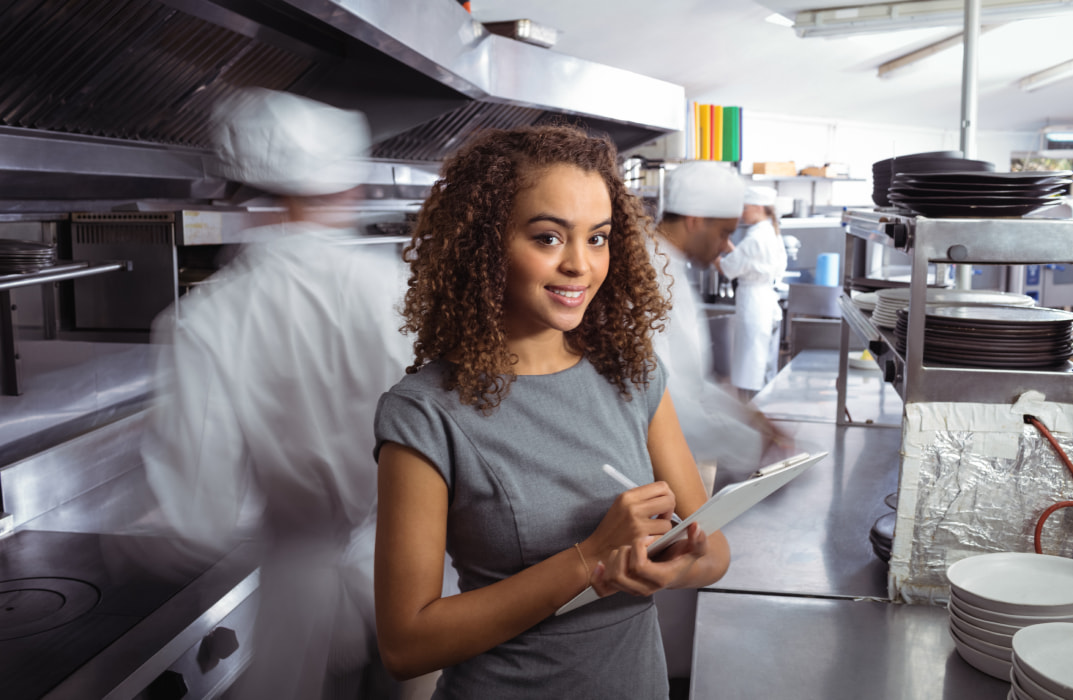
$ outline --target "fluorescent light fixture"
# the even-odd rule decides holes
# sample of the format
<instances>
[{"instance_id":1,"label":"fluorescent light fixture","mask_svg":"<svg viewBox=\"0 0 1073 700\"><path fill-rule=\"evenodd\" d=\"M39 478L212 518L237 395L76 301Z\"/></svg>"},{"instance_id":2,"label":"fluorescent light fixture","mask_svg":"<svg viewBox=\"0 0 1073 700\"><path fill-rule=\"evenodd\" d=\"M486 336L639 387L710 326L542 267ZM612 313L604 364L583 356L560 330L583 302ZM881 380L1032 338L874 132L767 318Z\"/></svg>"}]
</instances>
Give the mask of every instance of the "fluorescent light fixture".
<instances>
[{"instance_id":1,"label":"fluorescent light fixture","mask_svg":"<svg viewBox=\"0 0 1073 700\"><path fill-rule=\"evenodd\" d=\"M771 13L765 19L765 21L779 26L788 27L794 27L795 21L779 13Z\"/></svg>"},{"instance_id":2,"label":"fluorescent light fixture","mask_svg":"<svg viewBox=\"0 0 1073 700\"><path fill-rule=\"evenodd\" d=\"M1023 91L1030 92L1041 88L1056 82L1073 76L1073 60L1071 60L1034 73L1019 80L1018 85Z\"/></svg>"},{"instance_id":3,"label":"fluorescent light fixture","mask_svg":"<svg viewBox=\"0 0 1073 700\"><path fill-rule=\"evenodd\" d=\"M1051 142L1068 143L1073 143L1073 131L1068 132L1054 132L1046 134L1046 139Z\"/></svg>"},{"instance_id":4,"label":"fluorescent light fixture","mask_svg":"<svg viewBox=\"0 0 1073 700\"><path fill-rule=\"evenodd\" d=\"M799 12L795 18L794 29L800 37L832 36L893 31L903 29L964 25L964 0L919 0L811 10ZM1006 21L1052 16L1073 11L1073 0L981 0L981 22L989 24Z\"/></svg>"}]
</instances>

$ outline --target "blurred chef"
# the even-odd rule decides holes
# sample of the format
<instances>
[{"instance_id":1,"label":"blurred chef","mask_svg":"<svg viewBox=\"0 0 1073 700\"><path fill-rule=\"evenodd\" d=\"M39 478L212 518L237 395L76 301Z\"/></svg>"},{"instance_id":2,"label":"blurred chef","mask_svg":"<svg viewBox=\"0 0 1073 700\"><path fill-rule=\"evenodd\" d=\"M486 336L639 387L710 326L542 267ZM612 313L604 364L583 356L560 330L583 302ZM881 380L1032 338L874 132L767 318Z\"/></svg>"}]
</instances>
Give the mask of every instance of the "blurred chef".
<instances>
[{"instance_id":1,"label":"blurred chef","mask_svg":"<svg viewBox=\"0 0 1073 700\"><path fill-rule=\"evenodd\" d=\"M363 670L375 651L372 593L372 565L376 496L373 421L377 399L402 376L412 354L392 305L403 294L401 262L391 246L340 245L352 240L355 188L363 179L368 133L364 116L286 93L252 89L221 106L217 114L216 143L223 176L279 196L287 209L283 223L247 232L247 240L264 241L247 246L235 260L155 322L158 391L143 449L149 482L165 515L183 537L226 549L242 538L256 537L260 550L260 595L252 664L238 686L238 698L311 699L360 696Z\"/></svg>"},{"instance_id":2,"label":"blurred chef","mask_svg":"<svg viewBox=\"0 0 1073 700\"><path fill-rule=\"evenodd\" d=\"M728 244L729 251L714 262L723 276L737 281L735 307L733 353L731 365L731 380L745 398L750 398L775 376L777 369L779 335L778 330L782 315L775 286L782 278L787 268L787 251L781 238L775 209L776 191L769 187L752 186L746 189L741 222L748 227L739 245Z\"/></svg>"},{"instance_id":3,"label":"blurred chef","mask_svg":"<svg viewBox=\"0 0 1073 700\"><path fill-rule=\"evenodd\" d=\"M745 186L740 176L727 165L711 161L689 161L678 166L668 174L664 200L664 212L657 228L657 251L666 255L666 269L660 254L652 259L658 272L662 272L663 286L674 304L666 327L655 339L655 349L669 369L669 388L684 434L698 464L713 462L743 478L759 466L763 453L776 434L764 416L719 384L715 378L707 319L703 313L698 291L689 283L689 265L705 267L712 264L719 255L730 248L730 238L736 229L742 212Z\"/></svg>"}]
</instances>

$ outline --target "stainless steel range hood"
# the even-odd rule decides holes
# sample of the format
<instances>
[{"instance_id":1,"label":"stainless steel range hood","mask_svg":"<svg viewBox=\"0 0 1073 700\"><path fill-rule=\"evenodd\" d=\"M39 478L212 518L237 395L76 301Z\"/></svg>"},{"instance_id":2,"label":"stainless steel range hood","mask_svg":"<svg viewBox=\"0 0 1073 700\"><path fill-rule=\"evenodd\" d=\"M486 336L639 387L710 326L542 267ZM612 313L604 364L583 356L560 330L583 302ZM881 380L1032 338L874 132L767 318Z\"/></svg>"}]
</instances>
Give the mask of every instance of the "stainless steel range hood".
<instances>
[{"instance_id":1,"label":"stainless steel range hood","mask_svg":"<svg viewBox=\"0 0 1073 700\"><path fill-rule=\"evenodd\" d=\"M211 105L238 87L256 85L302 94L367 113L373 132L375 158L403 161L438 161L476 128L538 123L563 117L610 135L623 150L685 126L685 96L680 86L568 56L488 32L461 7L446 0L115 0L12 0L5 4L0 40L0 186L0 211L102 208L131 200L160 199L202 203L228 198L236 186L213 178L207 128Z\"/></svg>"}]
</instances>

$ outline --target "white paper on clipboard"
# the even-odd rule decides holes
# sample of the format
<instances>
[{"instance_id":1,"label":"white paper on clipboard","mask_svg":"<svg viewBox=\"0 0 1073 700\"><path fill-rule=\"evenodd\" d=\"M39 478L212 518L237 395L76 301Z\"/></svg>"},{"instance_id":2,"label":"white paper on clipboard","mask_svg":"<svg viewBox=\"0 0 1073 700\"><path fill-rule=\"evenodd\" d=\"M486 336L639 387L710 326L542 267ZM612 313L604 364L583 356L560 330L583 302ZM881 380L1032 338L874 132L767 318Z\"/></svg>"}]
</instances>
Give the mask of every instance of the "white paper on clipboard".
<instances>
[{"instance_id":1,"label":"white paper on clipboard","mask_svg":"<svg viewBox=\"0 0 1073 700\"><path fill-rule=\"evenodd\" d=\"M718 530L766 497L800 475L830 453L826 452L802 455L783 460L788 465L784 467L777 463L758 470L762 475L726 486L710 498L705 504L675 527L649 545L648 550L649 555L655 555L677 540L686 536L685 531L691 523L696 522L701 530L707 534ZM557 610L556 615L561 615L600 598L591 585Z\"/></svg>"}]
</instances>

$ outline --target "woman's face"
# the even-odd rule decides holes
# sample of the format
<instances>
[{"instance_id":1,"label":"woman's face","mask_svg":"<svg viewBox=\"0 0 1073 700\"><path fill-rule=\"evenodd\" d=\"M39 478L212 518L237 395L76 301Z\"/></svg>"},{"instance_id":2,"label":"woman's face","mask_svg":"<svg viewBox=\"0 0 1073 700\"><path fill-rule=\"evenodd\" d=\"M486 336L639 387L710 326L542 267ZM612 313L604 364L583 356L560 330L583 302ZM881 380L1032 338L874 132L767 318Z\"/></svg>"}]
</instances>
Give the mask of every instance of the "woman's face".
<instances>
[{"instance_id":1,"label":"woman's face","mask_svg":"<svg viewBox=\"0 0 1073 700\"><path fill-rule=\"evenodd\" d=\"M577 327L608 273L609 266L612 207L609 192L601 176L570 165L555 165L531 174L533 185L517 193L506 239L507 285L505 292L505 322L508 334L513 340L551 332L563 333Z\"/></svg>"}]
</instances>

